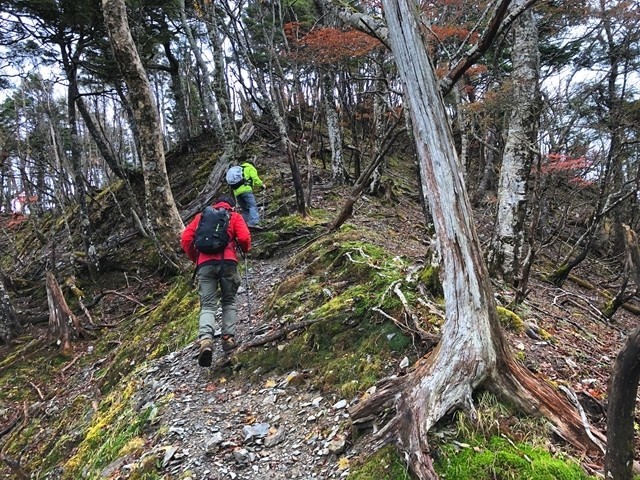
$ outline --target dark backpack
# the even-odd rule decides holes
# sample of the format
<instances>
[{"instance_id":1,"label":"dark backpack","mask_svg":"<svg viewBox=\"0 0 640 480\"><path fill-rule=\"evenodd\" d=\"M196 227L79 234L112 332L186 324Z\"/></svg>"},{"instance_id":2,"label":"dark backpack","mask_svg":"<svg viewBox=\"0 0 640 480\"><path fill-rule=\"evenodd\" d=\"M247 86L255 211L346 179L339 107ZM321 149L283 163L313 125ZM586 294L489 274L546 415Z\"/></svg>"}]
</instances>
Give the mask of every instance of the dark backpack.
<instances>
[{"instance_id":1,"label":"dark backpack","mask_svg":"<svg viewBox=\"0 0 640 480\"><path fill-rule=\"evenodd\" d=\"M231 216L230 212L223 208L216 208L208 206L203 211L198 225L196 229L194 243L195 247L199 252L209 254L223 252L230 240L228 233L228 229Z\"/></svg>"}]
</instances>

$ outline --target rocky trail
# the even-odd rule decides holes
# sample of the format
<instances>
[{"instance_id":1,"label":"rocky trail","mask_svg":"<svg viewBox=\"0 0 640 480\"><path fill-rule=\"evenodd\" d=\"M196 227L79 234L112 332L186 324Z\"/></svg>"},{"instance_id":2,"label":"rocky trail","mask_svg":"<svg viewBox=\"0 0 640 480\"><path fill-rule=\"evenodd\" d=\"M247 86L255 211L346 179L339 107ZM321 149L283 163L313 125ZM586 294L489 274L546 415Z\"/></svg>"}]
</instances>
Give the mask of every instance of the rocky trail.
<instances>
[{"instance_id":1,"label":"rocky trail","mask_svg":"<svg viewBox=\"0 0 640 480\"><path fill-rule=\"evenodd\" d=\"M214 369L223 355L219 342L214 349L213 368L200 368L197 363L197 345L192 345L151 363L142 375L144 387L140 390L138 404L141 409L152 407L150 435L155 446L138 460L152 454L158 459L169 478L192 479L284 479L339 478L348 476L349 457L342 457L349 434L347 406L350 400L324 394L310 387L308 372L294 371L277 377L259 376L260 380L250 381L244 373L236 374L232 368ZM249 259L249 286L251 305L251 319L249 323L244 267L242 267L243 285L238 294L238 338L242 343L269 329L263 322L262 307L266 297L285 276L285 268L279 259L255 261ZM123 456L103 470L103 477L108 477L118 469L125 479L129 460ZM156 417L157 405L167 398L167 402Z\"/></svg>"}]
</instances>

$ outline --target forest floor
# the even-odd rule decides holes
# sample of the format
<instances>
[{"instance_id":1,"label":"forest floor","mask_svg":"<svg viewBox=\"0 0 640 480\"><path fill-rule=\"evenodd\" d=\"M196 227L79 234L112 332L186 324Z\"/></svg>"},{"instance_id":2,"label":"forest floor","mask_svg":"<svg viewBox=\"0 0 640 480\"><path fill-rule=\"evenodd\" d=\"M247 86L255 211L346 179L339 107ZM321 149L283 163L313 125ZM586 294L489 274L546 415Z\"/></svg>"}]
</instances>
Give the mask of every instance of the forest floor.
<instances>
[{"instance_id":1,"label":"forest floor","mask_svg":"<svg viewBox=\"0 0 640 480\"><path fill-rule=\"evenodd\" d=\"M350 426L348 409L359 397L344 397L334 391L319 388L311 370L267 371L248 371L239 363L208 369L197 366L197 345L191 344L158 359L147 362L137 374L142 383L136 395L138 407L153 406L149 429L145 429L143 453L123 455L102 470L102 478L126 478L146 458L153 458L167 479L314 479L346 477L368 444L367 436L355 438ZM564 386L575 392L594 427L604 431L607 387L614 360L626 334L638 324L638 316L622 308L610 322L598 312L606 300L602 292L615 289L604 278L616 278L607 261L589 258L560 289L545 281L541 272L533 272L528 299L516 310L527 326L521 333L511 331L507 334L512 349L541 380ZM249 257L248 263L241 266L243 285L238 295L238 339L245 344L278 326L266 310L275 290L283 281L301 272L290 261L297 249L282 248L269 258ZM422 211L415 201L371 199L366 197L358 202L350 222L356 229L365 227L379 230L385 250L422 263L428 249ZM345 193L317 185L313 207L335 214ZM592 456L573 451L590 474L602 472L603 455ZM477 217L481 242L487 242L490 233L491 215ZM296 332L254 349L281 351ZM146 292L133 290L123 291L117 300L124 305ZM0 432L11 419L12 406L0 406ZM512 294L496 285L496 297L501 305L508 305ZM387 370L399 374L403 371L402 358L396 358ZM517 440L518 430L505 423L500 431ZM35 335L46 335L46 326L35 325L28 328ZM550 449L560 451L566 448L557 438L547 444ZM268 233L268 229L253 236L258 249ZM222 349L216 343L214 367L223 361ZM90 340L78 343L78 350L90 348ZM8 353L7 347L0 347L0 357ZM16 225L4 225L6 231L14 230ZM65 390L51 385L48 390ZM268 225L276 218L267 218Z\"/></svg>"},{"instance_id":2,"label":"forest floor","mask_svg":"<svg viewBox=\"0 0 640 480\"><path fill-rule=\"evenodd\" d=\"M279 374L243 371L241 365L219 369L204 369L197 366L197 348L195 344L150 364L145 373L142 404L153 404L172 391L171 399L155 422L164 426L162 437L155 433L153 454L158 455L169 478L222 479L346 478L350 467L358 462L358 456L367 446L366 438L355 441L349 423L348 407L359 400L318 389L312 371L291 371ZM512 351L521 353L527 367L546 381L565 386L575 392L594 427L604 431L607 383L615 357L627 332L637 324L637 316L624 310L618 312L613 322L603 319L598 309L606 299L582 282L567 281L563 288L558 288L536 276L531 281L531 293L518 311L528 326L523 333L508 332ZM258 335L279 326L265 324L264 309L275 288L286 278L296 274L288 264L291 252L269 259L249 260L249 295L244 285L238 295L238 337L241 342L251 341ZM419 220L420 212L396 211L392 204L377 212L378 219L367 209L366 204L351 222L378 222L380 230L389 229L384 235L388 240L387 250L421 261L426 249L413 227ZM602 472L603 456L591 456L573 451L589 474ZM597 286L599 280L593 262L577 270L576 276ZM518 428L505 423L501 431L518 441ZM285 340L273 341L258 349L283 349ZM110 466L126 473L127 457L120 459ZM567 447L557 439L547 445L553 451L560 452ZM510 300L509 291L497 291L496 296L503 304ZM220 363L224 355L218 345L213 364ZM532 325L551 335L543 338ZM399 363L390 367L400 374L402 370ZM255 241L260 244L260 232Z\"/></svg>"}]
</instances>

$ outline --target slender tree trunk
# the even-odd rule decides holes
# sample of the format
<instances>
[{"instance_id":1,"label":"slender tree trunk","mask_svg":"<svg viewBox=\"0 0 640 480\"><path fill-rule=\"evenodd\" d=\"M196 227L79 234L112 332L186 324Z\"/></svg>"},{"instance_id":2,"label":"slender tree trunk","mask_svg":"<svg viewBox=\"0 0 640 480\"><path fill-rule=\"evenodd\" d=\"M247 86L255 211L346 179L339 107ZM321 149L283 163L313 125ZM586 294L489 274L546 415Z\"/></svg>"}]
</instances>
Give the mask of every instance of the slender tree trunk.
<instances>
[{"instance_id":1,"label":"slender tree trunk","mask_svg":"<svg viewBox=\"0 0 640 480\"><path fill-rule=\"evenodd\" d=\"M238 143L238 133L236 128L235 119L227 74L226 66L224 57L225 53L223 46L223 38L218 25L219 21L213 3L210 8L209 21L207 24L207 30L210 42L212 46L214 69L212 86L220 113L226 149L233 153L234 159L237 155L236 146Z\"/></svg>"},{"instance_id":2,"label":"slender tree trunk","mask_svg":"<svg viewBox=\"0 0 640 480\"><path fill-rule=\"evenodd\" d=\"M146 73L141 62L129 29L124 0L102 0L104 15L115 57L128 87L130 103L133 110L139 135L140 153L145 185L145 196L152 234L157 242L157 247L164 260L165 265L172 268L180 268L180 262L177 250L177 239L184 228L173 197L167 174L159 117Z\"/></svg>"},{"instance_id":3,"label":"slender tree trunk","mask_svg":"<svg viewBox=\"0 0 640 480\"><path fill-rule=\"evenodd\" d=\"M611 379L608 393L607 424L608 441L605 459L605 477L617 480L630 480L634 477L633 473L634 453L634 415L636 404L636 397L640 375L640 327L630 333L617 357Z\"/></svg>"},{"instance_id":4,"label":"slender tree trunk","mask_svg":"<svg viewBox=\"0 0 640 480\"><path fill-rule=\"evenodd\" d=\"M381 385L378 391L352 409L351 416L355 423L390 404L395 404L397 414L378 434L379 444L394 441L405 457L410 467L420 479L437 479L428 452L427 431L449 411L464 406L473 414L472 393L477 387L485 386L530 413L540 412L549 418L561 436L575 444L593 446L584 433L581 419L573 407L550 387L515 362L499 326L492 290L473 222L473 216L453 144L452 136L434 72L422 41L415 5L407 0L382 0L389 31L389 40L405 90L410 109L419 161L421 180L429 203L437 237L437 251L441 258L446 315L441 342L428 357L420 359L415 369L407 375Z\"/></svg>"},{"instance_id":5,"label":"slender tree trunk","mask_svg":"<svg viewBox=\"0 0 640 480\"><path fill-rule=\"evenodd\" d=\"M381 66L384 53L380 53L379 57L380 63L376 62L376 68L374 76L378 77L375 83L377 92L374 95L373 101L374 143L374 159L378 156L381 150L382 137L384 133L384 119L385 105L383 99L386 89L386 83L383 77L384 71ZM367 190L374 195L378 193L381 187L384 162L382 162L372 173Z\"/></svg>"},{"instance_id":6,"label":"slender tree trunk","mask_svg":"<svg viewBox=\"0 0 640 480\"><path fill-rule=\"evenodd\" d=\"M483 144L484 159L485 161L483 172L478 186L475 192L473 202L474 205L479 205L485 201L485 196L487 191L493 183L494 175L495 158L497 151L496 140L495 142L496 133L493 127L489 127L486 132Z\"/></svg>"},{"instance_id":7,"label":"slender tree trunk","mask_svg":"<svg viewBox=\"0 0 640 480\"><path fill-rule=\"evenodd\" d=\"M8 344L13 339L20 329L20 324L18 320L10 298L2 279L0 279L0 344Z\"/></svg>"},{"instance_id":8,"label":"slender tree trunk","mask_svg":"<svg viewBox=\"0 0 640 480\"><path fill-rule=\"evenodd\" d=\"M640 289L640 251L637 236L633 230L627 225L623 225L624 232L625 254L624 270L621 285L615 297L608 302L606 304L602 311L603 315L608 318L612 318L618 309L633 297ZM630 278L634 281L636 286L635 291L627 292Z\"/></svg>"},{"instance_id":9,"label":"slender tree trunk","mask_svg":"<svg viewBox=\"0 0 640 480\"><path fill-rule=\"evenodd\" d=\"M342 140L342 132L338 112L335 106L335 98L334 94L335 84L335 80L332 73L328 72L320 75L322 75L322 86L323 98L326 114L327 128L332 155L332 180L335 185L341 185L345 183L346 179L343 157Z\"/></svg>"},{"instance_id":10,"label":"slender tree trunk","mask_svg":"<svg viewBox=\"0 0 640 480\"><path fill-rule=\"evenodd\" d=\"M455 85L453 88L453 92L455 100L457 125L460 135L460 150L459 161L463 169L463 173L466 177L469 146L470 143L469 138L473 127L469 122L468 115L465 108L460 91L463 87L463 85Z\"/></svg>"},{"instance_id":11,"label":"slender tree trunk","mask_svg":"<svg viewBox=\"0 0 640 480\"><path fill-rule=\"evenodd\" d=\"M513 102L502 165L498 193L498 209L490 251L488 256L489 270L494 276L501 277L507 282L513 284L520 272L524 243L524 225L527 208L527 200L529 177L532 161L536 148L537 126L539 117L538 92L539 61L538 38L538 31L535 18L532 11L528 10L523 13L516 26L513 50L512 96Z\"/></svg>"},{"instance_id":12,"label":"slender tree trunk","mask_svg":"<svg viewBox=\"0 0 640 480\"><path fill-rule=\"evenodd\" d=\"M163 43L163 47L169 64L168 71L171 78L171 88L174 95L175 103L176 119L173 126L176 129L178 145L182 146L186 145L191 136L191 123L186 105L185 90L183 85L183 81L180 70L180 63L171 50L171 45L168 40Z\"/></svg>"},{"instance_id":13,"label":"slender tree trunk","mask_svg":"<svg viewBox=\"0 0 640 480\"><path fill-rule=\"evenodd\" d=\"M185 1L181 0L180 5L180 14L181 22L192 52L195 56L198 67L201 73L203 92L203 99L205 107L204 112L209 122L213 127L215 133L218 139L223 140L223 130L220 121L217 115L218 111L215 102L210 80L208 68L206 63L196 42L190 27L188 24L185 12Z\"/></svg>"},{"instance_id":14,"label":"slender tree trunk","mask_svg":"<svg viewBox=\"0 0 640 480\"><path fill-rule=\"evenodd\" d=\"M77 86L77 62L80 51L80 47L78 47L74 58L70 59L63 52L66 73L69 84L67 101L70 130L71 160L73 174L74 196L79 208L81 235L85 253L87 257L87 265L91 275L94 279L99 266L96 247L93 242L93 234L89 211L86 199L87 194L86 187L86 183L82 168L82 158L78 136L78 125L76 111L76 99L79 94ZM64 45L61 45L61 50L65 51Z\"/></svg>"}]
</instances>

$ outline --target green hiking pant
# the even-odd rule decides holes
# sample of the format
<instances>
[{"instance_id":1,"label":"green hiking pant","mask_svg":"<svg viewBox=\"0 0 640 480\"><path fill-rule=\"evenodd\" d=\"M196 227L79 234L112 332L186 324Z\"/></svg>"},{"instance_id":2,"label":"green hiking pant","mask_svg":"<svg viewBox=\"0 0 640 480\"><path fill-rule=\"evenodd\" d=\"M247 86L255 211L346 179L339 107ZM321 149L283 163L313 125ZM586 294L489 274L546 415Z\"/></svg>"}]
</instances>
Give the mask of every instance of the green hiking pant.
<instances>
[{"instance_id":1,"label":"green hiking pant","mask_svg":"<svg viewBox=\"0 0 640 480\"><path fill-rule=\"evenodd\" d=\"M222 308L221 330L223 335L235 335L236 325L236 306L235 297L241 281L236 262L220 262L218 263L204 265L198 268L197 274L199 285L200 306L199 327L199 338L213 338L216 327L215 314L220 300Z\"/></svg>"}]
</instances>

